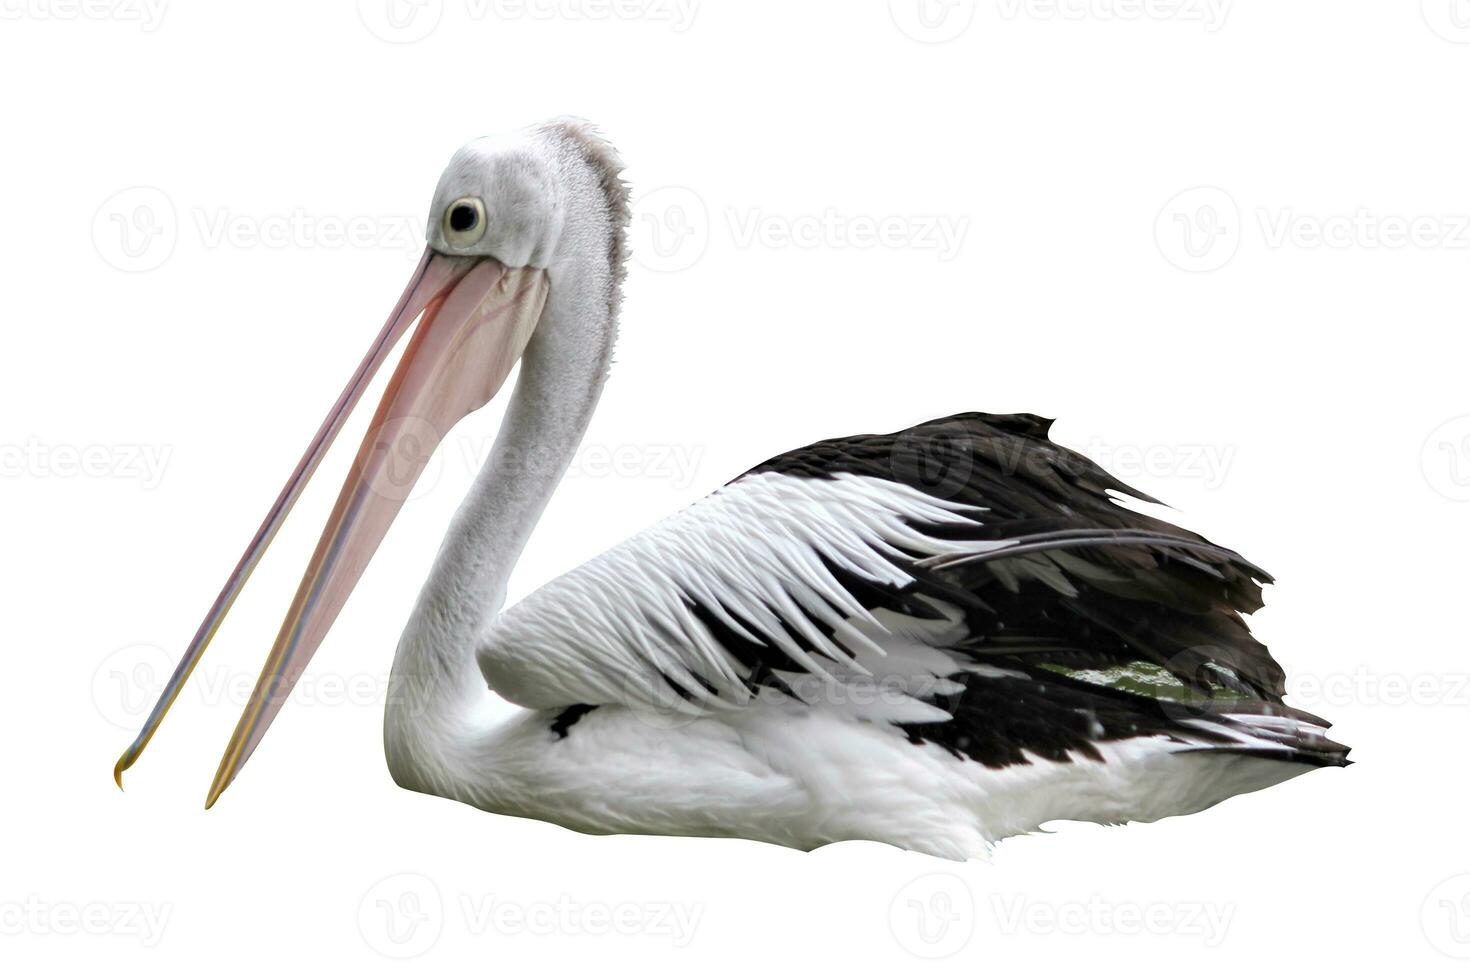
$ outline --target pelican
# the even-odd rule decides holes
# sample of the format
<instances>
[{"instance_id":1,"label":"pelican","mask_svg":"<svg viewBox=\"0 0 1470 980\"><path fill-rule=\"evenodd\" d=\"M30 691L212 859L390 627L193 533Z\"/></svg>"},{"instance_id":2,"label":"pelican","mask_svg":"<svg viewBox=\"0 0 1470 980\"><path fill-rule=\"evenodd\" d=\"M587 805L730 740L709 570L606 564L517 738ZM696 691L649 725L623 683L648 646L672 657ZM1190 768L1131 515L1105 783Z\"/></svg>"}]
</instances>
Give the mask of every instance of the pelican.
<instances>
[{"instance_id":1,"label":"pelican","mask_svg":"<svg viewBox=\"0 0 1470 980\"><path fill-rule=\"evenodd\" d=\"M807 850L840 840L873 840L953 860L988 854L992 843L1060 819L1115 824L1191 813L1320 767L1347 765L1348 748L1326 738L1327 721L1284 704L1284 672L1241 618L1259 607L1267 574L1234 552L1124 505L1126 497L1147 500L1084 457L1050 442L1045 418L965 413L889 434L836 438L780 454L503 610L508 577L587 428L610 370L627 252L628 194L618 153L589 123L559 119L504 137L477 139L454 153L433 194L424 258L226 583L138 736L116 764L116 781L138 758L364 389L399 340L413 329L206 797L211 807L250 758L346 601L437 444L455 423L493 398L518 363L520 368L493 451L454 518L395 653L383 734L389 772L400 787L586 832L747 838ZM487 709L497 696L520 707L509 721Z\"/></svg>"}]
</instances>

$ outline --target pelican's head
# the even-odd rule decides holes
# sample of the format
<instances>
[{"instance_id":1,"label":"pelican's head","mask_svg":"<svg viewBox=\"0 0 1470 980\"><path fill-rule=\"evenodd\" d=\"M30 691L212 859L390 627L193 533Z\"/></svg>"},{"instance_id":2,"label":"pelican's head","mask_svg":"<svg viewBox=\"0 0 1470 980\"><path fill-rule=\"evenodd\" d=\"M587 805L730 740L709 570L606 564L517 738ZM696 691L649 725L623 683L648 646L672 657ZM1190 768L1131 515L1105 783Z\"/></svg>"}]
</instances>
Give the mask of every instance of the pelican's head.
<instances>
[{"instance_id":1,"label":"pelican's head","mask_svg":"<svg viewBox=\"0 0 1470 980\"><path fill-rule=\"evenodd\" d=\"M378 368L402 336L417 322L354 462L284 623L219 768L206 805L212 804L247 760L338 614L439 442L455 423L493 398L535 337L569 362L610 349L622 269L627 203L616 152L585 123L557 120L507 137L480 138L457 151L438 181L429 216L425 252L392 313L332 409L204 621L139 736L118 761L115 777L136 761L263 552Z\"/></svg>"},{"instance_id":2,"label":"pelican's head","mask_svg":"<svg viewBox=\"0 0 1470 980\"><path fill-rule=\"evenodd\" d=\"M440 255L490 257L509 267L547 268L555 254L564 218L564 207L557 170L539 140L521 136L480 138L457 151L439 180L430 210L427 238L429 248Z\"/></svg>"}]
</instances>

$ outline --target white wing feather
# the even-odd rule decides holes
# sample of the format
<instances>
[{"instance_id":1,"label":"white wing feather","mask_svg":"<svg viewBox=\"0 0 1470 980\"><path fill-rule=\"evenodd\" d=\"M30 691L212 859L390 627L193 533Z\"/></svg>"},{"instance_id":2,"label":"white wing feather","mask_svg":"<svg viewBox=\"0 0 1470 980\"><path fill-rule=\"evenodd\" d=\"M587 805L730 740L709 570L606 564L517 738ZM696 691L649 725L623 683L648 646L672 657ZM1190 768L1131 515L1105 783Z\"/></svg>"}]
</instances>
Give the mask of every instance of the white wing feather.
<instances>
[{"instance_id":1,"label":"white wing feather","mask_svg":"<svg viewBox=\"0 0 1470 980\"><path fill-rule=\"evenodd\" d=\"M916 526L976 524L980 509L939 499L894 481L843 473L819 480L767 472L747 475L540 588L494 621L477 651L481 670L497 693L525 707L543 708L577 704L621 704L658 711L740 707L754 697L744 682L751 669L724 647L694 613L693 602L740 638L774 649L823 682L848 684L905 646L895 630L934 632L935 626L904 617L876 616L846 590L828 568L890 587L903 587L913 580L899 562L906 557L945 559L997 547L998 542L940 539L915 530Z\"/></svg>"}]
</instances>

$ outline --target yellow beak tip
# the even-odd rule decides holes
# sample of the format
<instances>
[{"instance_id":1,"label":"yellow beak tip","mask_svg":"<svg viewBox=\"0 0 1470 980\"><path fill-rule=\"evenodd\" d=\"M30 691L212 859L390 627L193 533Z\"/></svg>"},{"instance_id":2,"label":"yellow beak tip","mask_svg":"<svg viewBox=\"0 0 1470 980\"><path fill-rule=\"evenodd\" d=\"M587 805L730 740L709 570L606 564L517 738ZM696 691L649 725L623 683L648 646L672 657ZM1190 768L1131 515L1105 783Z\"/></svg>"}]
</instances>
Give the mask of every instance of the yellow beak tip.
<instances>
[{"instance_id":1,"label":"yellow beak tip","mask_svg":"<svg viewBox=\"0 0 1470 980\"><path fill-rule=\"evenodd\" d=\"M115 763L113 772L114 780L120 791L124 788L122 779L122 775L132 764L136 758L136 751L131 747L121 755Z\"/></svg>"},{"instance_id":2,"label":"yellow beak tip","mask_svg":"<svg viewBox=\"0 0 1470 980\"><path fill-rule=\"evenodd\" d=\"M205 809L209 811L222 794L227 785L217 782L211 788L206 798L205 805Z\"/></svg>"}]
</instances>

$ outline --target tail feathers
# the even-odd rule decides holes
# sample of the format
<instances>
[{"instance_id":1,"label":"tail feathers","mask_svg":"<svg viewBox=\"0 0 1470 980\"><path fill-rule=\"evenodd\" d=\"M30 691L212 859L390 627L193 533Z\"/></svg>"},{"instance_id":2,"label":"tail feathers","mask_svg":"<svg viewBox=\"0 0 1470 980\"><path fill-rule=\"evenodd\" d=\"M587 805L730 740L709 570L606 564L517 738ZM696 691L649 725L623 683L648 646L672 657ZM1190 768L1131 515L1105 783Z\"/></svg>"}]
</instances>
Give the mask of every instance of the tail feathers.
<instances>
[{"instance_id":1,"label":"tail feathers","mask_svg":"<svg viewBox=\"0 0 1470 980\"><path fill-rule=\"evenodd\" d=\"M1233 700L1214 705L1204 705L1198 716L1185 721L1184 726L1198 731L1210 739L1210 744L1184 747L1179 752L1221 752L1319 767L1341 767L1349 765L1349 747L1326 737L1330 723L1315 715L1282 704L1262 701Z\"/></svg>"}]
</instances>

